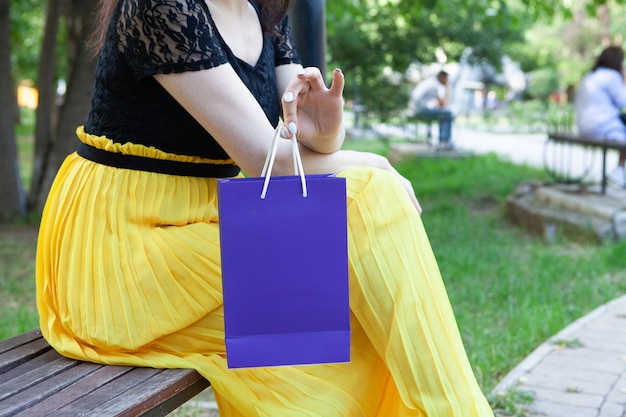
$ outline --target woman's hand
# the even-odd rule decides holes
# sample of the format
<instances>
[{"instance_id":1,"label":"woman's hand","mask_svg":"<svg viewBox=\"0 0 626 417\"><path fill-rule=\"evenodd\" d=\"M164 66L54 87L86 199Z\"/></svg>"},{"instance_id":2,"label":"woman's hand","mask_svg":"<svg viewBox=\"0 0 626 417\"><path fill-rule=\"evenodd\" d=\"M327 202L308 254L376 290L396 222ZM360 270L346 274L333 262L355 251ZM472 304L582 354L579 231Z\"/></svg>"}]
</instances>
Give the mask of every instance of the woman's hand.
<instances>
[{"instance_id":1,"label":"woman's hand","mask_svg":"<svg viewBox=\"0 0 626 417\"><path fill-rule=\"evenodd\" d=\"M420 215L422 210L414 192L411 182L398 173L385 157L371 153L339 150L344 140L343 113L344 103L343 99L344 77L342 72L337 69L333 71L333 79L330 88L326 87L319 69L310 66L299 73L289 81L282 97L283 119L289 132L284 132L284 136L288 138L295 133L299 142L306 149L301 149L301 153L306 164L305 172L338 172L353 167L368 166L386 170L398 178Z\"/></svg>"},{"instance_id":2,"label":"woman's hand","mask_svg":"<svg viewBox=\"0 0 626 417\"><path fill-rule=\"evenodd\" d=\"M326 87L322 76L318 68L308 67L298 74L289 82L282 97L283 119L288 130L284 136L289 138L295 133L299 141L309 149L322 153L330 153L336 151L340 148L344 138L343 119L343 110L344 102L343 98L344 76L340 69L333 70L333 79L330 88Z\"/></svg>"}]
</instances>

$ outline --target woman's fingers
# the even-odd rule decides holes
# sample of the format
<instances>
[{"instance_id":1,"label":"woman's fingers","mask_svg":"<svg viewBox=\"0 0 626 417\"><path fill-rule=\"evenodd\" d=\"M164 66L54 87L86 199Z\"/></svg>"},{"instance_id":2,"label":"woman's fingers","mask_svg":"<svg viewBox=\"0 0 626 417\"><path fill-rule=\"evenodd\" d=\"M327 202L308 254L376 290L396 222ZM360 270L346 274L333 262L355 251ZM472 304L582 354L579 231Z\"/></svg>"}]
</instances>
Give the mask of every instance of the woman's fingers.
<instances>
[{"instance_id":1,"label":"woman's fingers","mask_svg":"<svg viewBox=\"0 0 626 417\"><path fill-rule=\"evenodd\" d=\"M323 78L319 69L315 67L307 67L292 80L287 87L282 99L283 113L283 118L287 124L290 122L297 122L297 112L302 100L306 99L308 104L314 103L321 106L329 104L323 101L330 97L331 100L341 99L341 107L343 107L342 97L345 82L343 72L339 69L335 69L332 74L332 80L331 87L327 88ZM308 96L314 94L314 96Z\"/></svg>"},{"instance_id":2,"label":"woman's fingers","mask_svg":"<svg viewBox=\"0 0 626 417\"><path fill-rule=\"evenodd\" d=\"M307 71L305 70L290 82L282 98L283 119L288 127L290 133L284 132L284 137L291 138L291 135L297 131L297 120L298 98L299 94L308 94L313 88L311 85L311 78L307 77Z\"/></svg>"},{"instance_id":3,"label":"woman's fingers","mask_svg":"<svg viewBox=\"0 0 626 417\"><path fill-rule=\"evenodd\" d=\"M297 79L303 83L305 87L299 92L307 92L311 89L313 90L322 91L326 90L323 78L318 68L314 67L308 67L303 69L301 73L297 74Z\"/></svg>"},{"instance_id":4,"label":"woman's fingers","mask_svg":"<svg viewBox=\"0 0 626 417\"><path fill-rule=\"evenodd\" d=\"M338 68L332 72L333 80L330 89L330 93L335 96L342 97L343 95L343 91L345 83L344 73Z\"/></svg>"}]
</instances>

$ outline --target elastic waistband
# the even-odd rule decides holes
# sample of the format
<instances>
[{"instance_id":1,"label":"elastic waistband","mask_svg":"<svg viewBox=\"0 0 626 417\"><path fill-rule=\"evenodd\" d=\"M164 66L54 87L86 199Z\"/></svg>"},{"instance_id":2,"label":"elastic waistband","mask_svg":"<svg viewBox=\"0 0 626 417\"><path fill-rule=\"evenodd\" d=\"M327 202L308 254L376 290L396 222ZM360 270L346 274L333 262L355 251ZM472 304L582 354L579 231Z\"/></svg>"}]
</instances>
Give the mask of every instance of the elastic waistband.
<instances>
[{"instance_id":1,"label":"elastic waistband","mask_svg":"<svg viewBox=\"0 0 626 417\"><path fill-rule=\"evenodd\" d=\"M105 165L114 167L165 174L195 177L218 178L227 178L237 176L240 172L240 168L234 165L228 164L221 165L217 164L197 163L158 159L105 151L84 143L80 142L77 148L77 154L86 159Z\"/></svg>"}]
</instances>

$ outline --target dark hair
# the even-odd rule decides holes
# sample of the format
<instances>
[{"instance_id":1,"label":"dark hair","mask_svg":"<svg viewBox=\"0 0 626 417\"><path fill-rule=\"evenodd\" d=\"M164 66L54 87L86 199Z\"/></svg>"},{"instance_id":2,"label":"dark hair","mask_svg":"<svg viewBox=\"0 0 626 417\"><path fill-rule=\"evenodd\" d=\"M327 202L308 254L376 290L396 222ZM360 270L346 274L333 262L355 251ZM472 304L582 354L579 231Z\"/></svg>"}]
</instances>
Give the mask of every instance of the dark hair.
<instances>
[{"instance_id":1,"label":"dark hair","mask_svg":"<svg viewBox=\"0 0 626 417\"><path fill-rule=\"evenodd\" d=\"M122 0L99 0L97 8L97 17L94 30L88 41L88 45L94 55L97 55L103 44L109 24L116 6ZM264 31L271 33L275 33L276 26L284 17L290 8L296 0L252 0L255 5L261 10L261 23Z\"/></svg>"},{"instance_id":2,"label":"dark hair","mask_svg":"<svg viewBox=\"0 0 626 417\"><path fill-rule=\"evenodd\" d=\"M277 24L283 19L296 0L251 0L261 11L261 22L264 31L271 33L275 33Z\"/></svg>"},{"instance_id":3,"label":"dark hair","mask_svg":"<svg viewBox=\"0 0 626 417\"><path fill-rule=\"evenodd\" d=\"M594 71L600 67L612 69L617 71L621 74L623 70L624 52L623 48L619 46L610 46L605 48L597 59L595 64L593 68Z\"/></svg>"}]
</instances>

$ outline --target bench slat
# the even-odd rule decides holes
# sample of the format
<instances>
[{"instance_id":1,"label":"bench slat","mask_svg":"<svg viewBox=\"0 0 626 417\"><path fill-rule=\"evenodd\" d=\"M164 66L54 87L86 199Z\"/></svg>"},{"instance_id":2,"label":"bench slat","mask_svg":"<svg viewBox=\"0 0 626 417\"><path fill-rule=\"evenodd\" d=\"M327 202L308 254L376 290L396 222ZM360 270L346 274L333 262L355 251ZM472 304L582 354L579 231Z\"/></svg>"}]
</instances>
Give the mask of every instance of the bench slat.
<instances>
[{"instance_id":1,"label":"bench slat","mask_svg":"<svg viewBox=\"0 0 626 417\"><path fill-rule=\"evenodd\" d=\"M7 381L22 377L26 374L39 368L43 367L59 358L61 356L55 351L51 349L42 354L33 358L28 361L21 364L2 374L2 381L0 384L3 384ZM0 392L4 392L1 389Z\"/></svg>"},{"instance_id":2,"label":"bench slat","mask_svg":"<svg viewBox=\"0 0 626 417\"><path fill-rule=\"evenodd\" d=\"M161 417L168 414L200 393L210 386L209 381L201 377L183 390L179 391L174 395L152 409L141 414L142 417ZM133 414L126 414L121 417L129 417ZM199 375L189 374L195 378Z\"/></svg>"},{"instance_id":3,"label":"bench slat","mask_svg":"<svg viewBox=\"0 0 626 417\"><path fill-rule=\"evenodd\" d=\"M0 355L8 351L41 338L42 337L41 332L37 329L35 329L6 340L0 341Z\"/></svg>"},{"instance_id":4,"label":"bench slat","mask_svg":"<svg viewBox=\"0 0 626 417\"><path fill-rule=\"evenodd\" d=\"M56 415L57 410L97 389L111 380L129 372L133 368L118 366L107 366L89 363L85 363L78 366L84 373L82 378L73 382L64 389L53 394L46 398L45 401L32 405L27 411L16 414L16 417L24 417L36 415L42 417L50 415ZM95 370L91 369L93 367L98 367Z\"/></svg>"},{"instance_id":5,"label":"bench slat","mask_svg":"<svg viewBox=\"0 0 626 417\"><path fill-rule=\"evenodd\" d=\"M45 400L56 393L66 388L101 366L103 366L89 363L82 363L63 358L60 360L56 360L49 366L43 368L39 368L27 374L22 378L12 380L14 394L4 399L0 403L0 416L11 416ZM51 371L50 378L41 375L49 370ZM33 377L32 382L29 378ZM68 362L72 364L69 367ZM23 383L22 387L19 383Z\"/></svg>"},{"instance_id":6,"label":"bench slat","mask_svg":"<svg viewBox=\"0 0 626 417\"><path fill-rule=\"evenodd\" d=\"M5 351L6 352L0 353L0 374L7 372L14 368L35 358L42 354L51 350L51 348L45 340L41 336L37 339L31 340L29 342L21 344Z\"/></svg>"},{"instance_id":7,"label":"bench slat","mask_svg":"<svg viewBox=\"0 0 626 417\"><path fill-rule=\"evenodd\" d=\"M0 400L7 398L42 382L77 365L78 363L69 359L61 357L55 352L52 351L38 357L32 361L24 364L3 375L3 382L0 386Z\"/></svg>"},{"instance_id":8,"label":"bench slat","mask_svg":"<svg viewBox=\"0 0 626 417\"><path fill-rule=\"evenodd\" d=\"M559 134L548 134L549 138L554 141L559 142L564 142L585 145L598 147L603 148L619 150L626 150L626 143L612 140L595 138L591 137L569 135Z\"/></svg>"},{"instance_id":9,"label":"bench slat","mask_svg":"<svg viewBox=\"0 0 626 417\"><path fill-rule=\"evenodd\" d=\"M62 356L52 349L37 330L0 342L0 417L53 416L90 416L94 415L127 417L132 416L164 416L207 388L211 384L194 370L182 369L165 369L104 365L72 360Z\"/></svg>"},{"instance_id":10,"label":"bench slat","mask_svg":"<svg viewBox=\"0 0 626 417\"><path fill-rule=\"evenodd\" d=\"M114 378L106 383L73 402L59 409L54 415L59 416L96 415L94 409L111 400L121 402L125 401L125 396L129 393L131 389L145 381L154 375L159 373L161 370L150 368L132 368L130 372L125 373L123 378ZM134 399L131 394L127 399L132 402Z\"/></svg>"},{"instance_id":11,"label":"bench slat","mask_svg":"<svg viewBox=\"0 0 626 417\"><path fill-rule=\"evenodd\" d=\"M119 416L127 416L144 415L147 411L152 410L153 415L159 415L154 413L158 411L156 407L167 399L174 397L183 398L182 394L186 394L185 401L191 398L209 386L205 379L198 379L196 372L190 370L170 369L166 369L148 379L124 393L122 397L114 398L90 411L94 415ZM158 387L151 381L156 378L159 379ZM181 380L180 373L185 372L186 374ZM191 391L185 391L183 390L191 389Z\"/></svg>"}]
</instances>

